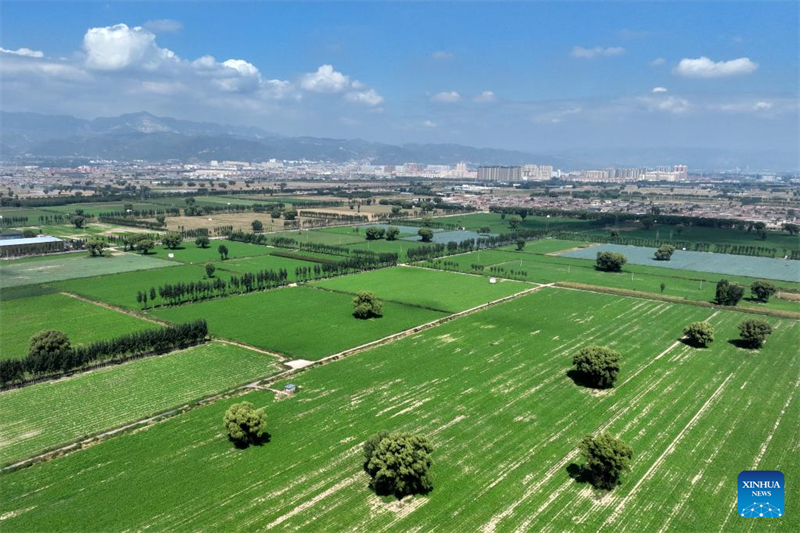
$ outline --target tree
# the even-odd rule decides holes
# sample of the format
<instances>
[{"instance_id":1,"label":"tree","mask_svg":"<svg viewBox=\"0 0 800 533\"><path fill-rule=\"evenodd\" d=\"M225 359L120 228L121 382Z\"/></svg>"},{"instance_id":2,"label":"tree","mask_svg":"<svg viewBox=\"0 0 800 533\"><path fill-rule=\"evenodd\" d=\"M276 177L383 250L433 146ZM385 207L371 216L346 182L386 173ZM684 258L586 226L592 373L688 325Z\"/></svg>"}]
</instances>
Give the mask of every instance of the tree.
<instances>
[{"instance_id":1,"label":"tree","mask_svg":"<svg viewBox=\"0 0 800 533\"><path fill-rule=\"evenodd\" d=\"M162 226L166 224L166 216L162 214L160 214L156 216L156 221Z\"/></svg>"},{"instance_id":2,"label":"tree","mask_svg":"<svg viewBox=\"0 0 800 533\"><path fill-rule=\"evenodd\" d=\"M620 484L622 473L630 469L629 464L633 455L633 450L628 444L605 432L595 436L585 436L579 444L579 449L585 462L584 469L594 487L600 489L610 490Z\"/></svg>"},{"instance_id":3,"label":"tree","mask_svg":"<svg viewBox=\"0 0 800 533\"><path fill-rule=\"evenodd\" d=\"M421 225L426 228L431 226L433 222L433 217L429 215L426 215L421 218Z\"/></svg>"},{"instance_id":4,"label":"tree","mask_svg":"<svg viewBox=\"0 0 800 533\"><path fill-rule=\"evenodd\" d=\"M271 218L274 219L278 219L280 218L282 214L282 210L279 208L274 208L270 213Z\"/></svg>"},{"instance_id":5,"label":"tree","mask_svg":"<svg viewBox=\"0 0 800 533\"><path fill-rule=\"evenodd\" d=\"M356 318L365 319L382 316L382 303L373 292L363 291L359 291L353 301L354 310L353 314Z\"/></svg>"},{"instance_id":6,"label":"tree","mask_svg":"<svg viewBox=\"0 0 800 533\"><path fill-rule=\"evenodd\" d=\"M205 269L206 273L209 278L214 276L214 273L216 269L214 264L209 262L205 264Z\"/></svg>"},{"instance_id":7,"label":"tree","mask_svg":"<svg viewBox=\"0 0 800 533\"><path fill-rule=\"evenodd\" d=\"M385 230L376 226L372 226L368 228L365 233L367 240L376 240L381 238L385 235Z\"/></svg>"},{"instance_id":8,"label":"tree","mask_svg":"<svg viewBox=\"0 0 800 533\"><path fill-rule=\"evenodd\" d=\"M367 460L365 469L371 477L370 487L379 495L393 495L399 499L412 494L424 494L430 492L433 488L430 470L432 463L431 455L433 448L425 436L408 433L396 433L386 434L382 432L372 438L372 452ZM365 456L369 446L365 443Z\"/></svg>"},{"instance_id":9,"label":"tree","mask_svg":"<svg viewBox=\"0 0 800 533\"><path fill-rule=\"evenodd\" d=\"M620 367L620 354L613 350L599 346L590 346L580 350L573 358L573 364L581 380L594 388L599 388L603 389L612 387L618 375Z\"/></svg>"},{"instance_id":10,"label":"tree","mask_svg":"<svg viewBox=\"0 0 800 533\"><path fill-rule=\"evenodd\" d=\"M182 242L183 238L181 234L172 232L167 234L162 237L162 244L169 249L175 249L179 247Z\"/></svg>"},{"instance_id":11,"label":"tree","mask_svg":"<svg viewBox=\"0 0 800 533\"><path fill-rule=\"evenodd\" d=\"M258 221L257 219L252 221L251 225L254 232L259 232L263 230L263 224L259 219Z\"/></svg>"},{"instance_id":12,"label":"tree","mask_svg":"<svg viewBox=\"0 0 800 533\"><path fill-rule=\"evenodd\" d=\"M26 228L22 230L22 237L25 238L32 238L36 237L39 233L38 229Z\"/></svg>"},{"instance_id":13,"label":"tree","mask_svg":"<svg viewBox=\"0 0 800 533\"><path fill-rule=\"evenodd\" d=\"M396 206L396 205L391 207L391 214L395 216L399 215L401 213L402 209L400 206Z\"/></svg>"},{"instance_id":14,"label":"tree","mask_svg":"<svg viewBox=\"0 0 800 533\"><path fill-rule=\"evenodd\" d=\"M725 279L721 279L716 286L715 300L719 305L730 306L735 306L742 298L744 294L744 287L737 283L731 283Z\"/></svg>"},{"instance_id":15,"label":"tree","mask_svg":"<svg viewBox=\"0 0 800 533\"><path fill-rule=\"evenodd\" d=\"M270 438L267 432L266 415L264 408L256 409L251 402L246 401L234 404L224 413L223 422L229 439L235 443L237 447L246 447L252 444L259 444Z\"/></svg>"},{"instance_id":16,"label":"tree","mask_svg":"<svg viewBox=\"0 0 800 533\"><path fill-rule=\"evenodd\" d=\"M138 241L137 245L138 249L143 253L141 254L147 255L150 250L154 248L155 244L152 240L148 239L143 239Z\"/></svg>"},{"instance_id":17,"label":"tree","mask_svg":"<svg viewBox=\"0 0 800 533\"><path fill-rule=\"evenodd\" d=\"M429 242L432 240L433 236L433 231L429 228L425 227L418 229L418 234L420 237L422 242Z\"/></svg>"},{"instance_id":18,"label":"tree","mask_svg":"<svg viewBox=\"0 0 800 533\"><path fill-rule=\"evenodd\" d=\"M662 244L656 251L654 255L655 259L661 261L669 261L675 250L675 247L668 244Z\"/></svg>"},{"instance_id":19,"label":"tree","mask_svg":"<svg viewBox=\"0 0 800 533\"><path fill-rule=\"evenodd\" d=\"M675 230L678 235L681 235L685 228L685 225L683 224L679 224L675 226Z\"/></svg>"},{"instance_id":20,"label":"tree","mask_svg":"<svg viewBox=\"0 0 800 533\"><path fill-rule=\"evenodd\" d=\"M767 302L772 295L776 293L777 289L773 283L763 280L757 280L751 284L751 292L754 297L763 302Z\"/></svg>"},{"instance_id":21,"label":"tree","mask_svg":"<svg viewBox=\"0 0 800 533\"><path fill-rule=\"evenodd\" d=\"M516 247L518 251L522 251L524 249L526 242L523 238L518 238L516 241Z\"/></svg>"},{"instance_id":22,"label":"tree","mask_svg":"<svg viewBox=\"0 0 800 533\"><path fill-rule=\"evenodd\" d=\"M522 223L522 218L518 215L513 215L508 219L509 227L512 229L517 229Z\"/></svg>"},{"instance_id":23,"label":"tree","mask_svg":"<svg viewBox=\"0 0 800 533\"><path fill-rule=\"evenodd\" d=\"M72 217L72 222L76 228L83 228L85 224L85 217L84 217L80 215L76 215Z\"/></svg>"},{"instance_id":24,"label":"tree","mask_svg":"<svg viewBox=\"0 0 800 533\"><path fill-rule=\"evenodd\" d=\"M599 270L609 272L620 272L623 265L627 263L627 258L621 254L613 252L598 252L596 260L596 269Z\"/></svg>"},{"instance_id":25,"label":"tree","mask_svg":"<svg viewBox=\"0 0 800 533\"><path fill-rule=\"evenodd\" d=\"M218 252L220 256L221 259L227 259L229 251L226 245L222 244L221 243L218 247Z\"/></svg>"},{"instance_id":26,"label":"tree","mask_svg":"<svg viewBox=\"0 0 800 533\"><path fill-rule=\"evenodd\" d=\"M647 230L649 230L654 226L655 222L654 218L647 216L649 217L644 217L641 219L641 223L643 227Z\"/></svg>"},{"instance_id":27,"label":"tree","mask_svg":"<svg viewBox=\"0 0 800 533\"><path fill-rule=\"evenodd\" d=\"M393 241L397 239L400 233L400 232L399 228L393 226L389 226L386 230L386 237L387 241Z\"/></svg>"},{"instance_id":28,"label":"tree","mask_svg":"<svg viewBox=\"0 0 800 533\"><path fill-rule=\"evenodd\" d=\"M71 348L71 344L66 334L57 330L46 330L32 336L29 341L28 357L42 357L46 358L60 353L69 351Z\"/></svg>"},{"instance_id":29,"label":"tree","mask_svg":"<svg viewBox=\"0 0 800 533\"><path fill-rule=\"evenodd\" d=\"M661 282L660 285L660 290L663 295L663 293L666 287L666 284L663 282Z\"/></svg>"},{"instance_id":30,"label":"tree","mask_svg":"<svg viewBox=\"0 0 800 533\"><path fill-rule=\"evenodd\" d=\"M91 240L86 243L86 247L89 252L91 257L103 256L103 251L106 246L106 243L98 240Z\"/></svg>"},{"instance_id":31,"label":"tree","mask_svg":"<svg viewBox=\"0 0 800 533\"><path fill-rule=\"evenodd\" d=\"M769 323L759 319L749 319L739 324L740 336L742 342L749 347L756 349L762 347L768 336L772 333L772 329Z\"/></svg>"},{"instance_id":32,"label":"tree","mask_svg":"<svg viewBox=\"0 0 800 533\"><path fill-rule=\"evenodd\" d=\"M800 225L793 223L784 223L782 227L784 231L788 232L791 236L797 235L800 231Z\"/></svg>"},{"instance_id":33,"label":"tree","mask_svg":"<svg viewBox=\"0 0 800 533\"><path fill-rule=\"evenodd\" d=\"M296 210L292 209L284 212L284 216L285 220L295 220L298 214Z\"/></svg>"},{"instance_id":34,"label":"tree","mask_svg":"<svg viewBox=\"0 0 800 533\"><path fill-rule=\"evenodd\" d=\"M699 321L690 324L684 328L683 333L686 338L686 342L691 345L699 347L705 347L714 340L714 328L708 321Z\"/></svg>"},{"instance_id":35,"label":"tree","mask_svg":"<svg viewBox=\"0 0 800 533\"><path fill-rule=\"evenodd\" d=\"M209 237L203 235L196 237L195 242L196 246L200 248L208 248L210 245L210 241Z\"/></svg>"}]
</instances>

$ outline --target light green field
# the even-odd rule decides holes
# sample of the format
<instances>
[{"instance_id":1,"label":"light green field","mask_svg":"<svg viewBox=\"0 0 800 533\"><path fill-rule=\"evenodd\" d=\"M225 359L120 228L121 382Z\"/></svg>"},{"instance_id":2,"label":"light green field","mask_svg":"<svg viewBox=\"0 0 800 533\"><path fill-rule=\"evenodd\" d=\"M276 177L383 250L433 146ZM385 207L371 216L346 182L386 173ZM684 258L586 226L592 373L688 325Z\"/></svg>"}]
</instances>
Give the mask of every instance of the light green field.
<instances>
[{"instance_id":1,"label":"light green field","mask_svg":"<svg viewBox=\"0 0 800 533\"><path fill-rule=\"evenodd\" d=\"M264 246L219 239L212 239L208 248L201 248L194 244L194 239L186 239L178 249L169 249L160 245L151 250L147 255L185 263L202 263L220 261L218 246L223 245L229 249L228 260L268 254L271 249ZM173 254L174 258L169 258L169 254Z\"/></svg>"},{"instance_id":2,"label":"light green field","mask_svg":"<svg viewBox=\"0 0 800 533\"><path fill-rule=\"evenodd\" d=\"M488 533L519 531L662 531L791 532L800 528L800 515L789 511L800 498L800 484L787 483L787 512L784 518L759 521L736 515L736 477L741 470L781 470L789 481L800 475L800 437L795 422L800 417L799 364L795 353L798 322L771 319L776 332L757 354L729 344L742 314L612 296L548 288L377 349L302 373L292 380L301 387L297 397L276 402L268 391L253 392L243 398L267 408L271 442L239 451L226 440L220 420L225 409L240 398L215 403L137 433L115 438L78 453L4 476L0 511L7 531L336 531L482 531ZM420 432L432 440L434 489L429 495L397 503L375 497L367 487L368 476L361 469L361 443L379 429ZM578 460L577 444L583 436L606 430L630 443L635 456L620 488L601 498L570 476ZM570 355L587 344L604 344L622 352L622 370L615 389L597 396L569 379ZM707 318L717 327L717 340L710 349L698 350L675 341L686 322Z\"/></svg>"},{"instance_id":3,"label":"light green field","mask_svg":"<svg viewBox=\"0 0 800 533\"><path fill-rule=\"evenodd\" d=\"M207 279L203 265L182 265L171 262L159 261L172 267L146 271L130 272L99 277L72 280L61 282L55 285L61 290L77 294L89 298L114 305L131 309L140 309L141 305L136 301L137 291L149 291L152 286L157 291L159 286L169 283L189 282ZM227 278L226 272L218 269L215 276ZM155 303L161 303L158 296Z\"/></svg>"},{"instance_id":4,"label":"light green field","mask_svg":"<svg viewBox=\"0 0 800 533\"><path fill-rule=\"evenodd\" d=\"M288 279L292 281L296 280L295 269L301 267L313 268L315 264L314 262L298 260L294 259L271 255L259 255L259 256L237 259L230 259L215 263L218 269L221 269L239 274L247 272L253 272L261 270L272 270L277 272L280 269L286 269L288 273ZM327 256L327 258L335 261L343 259L341 257ZM269 248L264 248L269 252L273 252L277 249ZM306 252L301 252L304 256Z\"/></svg>"},{"instance_id":5,"label":"light green field","mask_svg":"<svg viewBox=\"0 0 800 533\"><path fill-rule=\"evenodd\" d=\"M153 329L155 325L142 320L61 294L51 294L35 297L14 299L0 302L0 315L2 319L0 330L0 359L22 358L27 355L30 337L42 331L53 329L66 333L73 345L85 344L145 329Z\"/></svg>"},{"instance_id":6,"label":"light green field","mask_svg":"<svg viewBox=\"0 0 800 533\"><path fill-rule=\"evenodd\" d=\"M288 231L277 233L269 234L269 238L278 237L290 238L302 243L306 242L330 245L341 246L365 241L365 236L356 234L349 234L335 233L319 230L305 230L301 231Z\"/></svg>"},{"instance_id":7,"label":"light green field","mask_svg":"<svg viewBox=\"0 0 800 533\"><path fill-rule=\"evenodd\" d=\"M75 209L83 209L85 215L96 215L100 213L115 212L121 212L125 210L125 204L130 203L134 210L150 210L161 209L162 207L153 202L90 202L56 206L49 206L40 209L53 213L70 214L75 213Z\"/></svg>"},{"instance_id":8,"label":"light green field","mask_svg":"<svg viewBox=\"0 0 800 533\"><path fill-rule=\"evenodd\" d=\"M46 449L125 424L256 379L277 373L280 369L275 360L263 354L221 342L215 342L177 352L107 367L65 379L33 385L0 393L0 463L6 463L42 452Z\"/></svg>"},{"instance_id":9,"label":"light green field","mask_svg":"<svg viewBox=\"0 0 800 533\"><path fill-rule=\"evenodd\" d=\"M371 291L384 300L424 307L448 313L457 312L531 288L523 283L505 280L492 285L485 277L449 273L413 267L397 267L373 271L316 282L312 285L330 290L347 292L354 295L361 290Z\"/></svg>"},{"instance_id":10,"label":"light green field","mask_svg":"<svg viewBox=\"0 0 800 533\"><path fill-rule=\"evenodd\" d=\"M621 273L597 272L594 261L498 250L485 250L421 264L445 269L445 261L456 264L458 270L491 275L512 277L510 271L525 272L525 276L513 275L514 279L523 279L539 283L566 281L652 293L661 294L660 283L665 283L664 295L709 302L714 299L716 282L723 278L740 283L747 288L747 297L738 305L757 308L766 308L791 311L800 311L800 302L773 298L766 304L750 299L749 286L755 279L735 276L626 264ZM799 284L788 282L777 282L778 286L794 289L800 288ZM472 264L485 265L484 271L472 270ZM492 271L490 267L503 268L502 272Z\"/></svg>"},{"instance_id":11,"label":"light green field","mask_svg":"<svg viewBox=\"0 0 800 533\"><path fill-rule=\"evenodd\" d=\"M577 241L550 239L543 239L541 240L527 241L525 247L519 253L542 255L545 254L550 254L567 250L573 248L590 245L588 243ZM499 250L512 251L518 251L515 244L498 248Z\"/></svg>"},{"instance_id":12,"label":"light green field","mask_svg":"<svg viewBox=\"0 0 800 533\"><path fill-rule=\"evenodd\" d=\"M169 266L174 264L153 257L130 254L121 254L108 257L89 257L87 253L78 253L53 256L45 256L31 260L0 261L0 288L96 276L124 272L145 270Z\"/></svg>"},{"instance_id":13,"label":"light green field","mask_svg":"<svg viewBox=\"0 0 800 533\"><path fill-rule=\"evenodd\" d=\"M384 303L384 317L365 320L353 318L352 296L304 286L300 286L212 300L156 310L152 314L161 319L176 323L185 323L201 318L207 321L211 332L215 335L244 342L257 347L284 354L293 358L314 360L444 317L445 313L389 302Z\"/></svg>"},{"instance_id":14,"label":"light green field","mask_svg":"<svg viewBox=\"0 0 800 533\"><path fill-rule=\"evenodd\" d=\"M357 243L347 245L348 248L362 249L380 253L383 252L398 253L400 262L407 260L406 251L412 248L416 248L428 245L421 242L400 240L390 241L383 240L367 241L365 239Z\"/></svg>"}]
</instances>

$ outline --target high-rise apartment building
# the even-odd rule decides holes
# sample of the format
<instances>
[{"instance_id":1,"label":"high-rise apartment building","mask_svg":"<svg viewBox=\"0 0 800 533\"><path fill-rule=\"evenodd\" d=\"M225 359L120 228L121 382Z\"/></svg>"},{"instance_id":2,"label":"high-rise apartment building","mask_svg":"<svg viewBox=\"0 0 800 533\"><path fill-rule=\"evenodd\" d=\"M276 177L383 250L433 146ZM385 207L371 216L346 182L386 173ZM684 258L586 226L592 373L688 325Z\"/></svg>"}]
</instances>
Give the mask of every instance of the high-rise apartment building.
<instances>
[{"instance_id":1,"label":"high-rise apartment building","mask_svg":"<svg viewBox=\"0 0 800 533\"><path fill-rule=\"evenodd\" d=\"M478 167L477 174L477 181L511 182L517 182L522 180L522 168L518 166L485 166L483 167Z\"/></svg>"}]
</instances>

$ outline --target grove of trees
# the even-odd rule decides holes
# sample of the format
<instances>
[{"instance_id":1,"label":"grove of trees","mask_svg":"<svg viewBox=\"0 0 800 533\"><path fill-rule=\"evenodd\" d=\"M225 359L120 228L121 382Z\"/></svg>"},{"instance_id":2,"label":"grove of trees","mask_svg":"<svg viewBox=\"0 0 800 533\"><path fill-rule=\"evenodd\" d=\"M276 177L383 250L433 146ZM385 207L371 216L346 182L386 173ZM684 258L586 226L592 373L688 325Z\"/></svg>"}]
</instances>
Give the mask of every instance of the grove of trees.
<instances>
[{"instance_id":1,"label":"grove of trees","mask_svg":"<svg viewBox=\"0 0 800 533\"><path fill-rule=\"evenodd\" d=\"M744 287L737 283L730 283L727 279L722 279L716 284L715 301L720 305L729 306L733 306L737 305L744 295Z\"/></svg>"}]
</instances>

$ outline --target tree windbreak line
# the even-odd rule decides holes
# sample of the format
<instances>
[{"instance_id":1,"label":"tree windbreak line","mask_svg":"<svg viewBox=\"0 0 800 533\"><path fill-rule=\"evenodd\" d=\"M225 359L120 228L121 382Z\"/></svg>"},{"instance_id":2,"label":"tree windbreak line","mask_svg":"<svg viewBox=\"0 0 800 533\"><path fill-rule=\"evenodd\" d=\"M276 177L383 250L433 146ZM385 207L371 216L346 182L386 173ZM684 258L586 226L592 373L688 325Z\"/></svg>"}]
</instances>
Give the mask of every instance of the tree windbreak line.
<instances>
[{"instance_id":1,"label":"tree windbreak line","mask_svg":"<svg viewBox=\"0 0 800 533\"><path fill-rule=\"evenodd\" d=\"M55 378L69 372L80 371L108 362L117 361L164 353L188 347L205 341L208 334L208 327L205 320L198 320L191 323L141 331L82 346L73 347L63 333L56 331L46 331L33 336L27 357L0 361L0 387L25 384L47 378Z\"/></svg>"}]
</instances>

